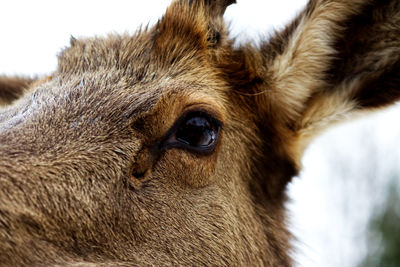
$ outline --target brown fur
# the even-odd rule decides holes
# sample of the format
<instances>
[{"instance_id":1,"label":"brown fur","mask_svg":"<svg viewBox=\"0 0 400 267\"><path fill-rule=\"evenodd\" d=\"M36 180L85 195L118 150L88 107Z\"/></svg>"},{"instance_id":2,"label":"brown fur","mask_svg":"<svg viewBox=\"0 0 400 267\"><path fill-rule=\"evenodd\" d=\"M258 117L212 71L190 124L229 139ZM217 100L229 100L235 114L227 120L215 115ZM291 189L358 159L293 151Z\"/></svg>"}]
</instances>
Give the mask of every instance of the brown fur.
<instances>
[{"instance_id":1,"label":"brown fur","mask_svg":"<svg viewBox=\"0 0 400 267\"><path fill-rule=\"evenodd\" d=\"M14 101L21 97L29 86L30 86L33 81L34 80L29 78L15 77L8 77L0 76L0 105L4 105L3 106L11 104Z\"/></svg>"},{"instance_id":2,"label":"brown fur","mask_svg":"<svg viewBox=\"0 0 400 267\"><path fill-rule=\"evenodd\" d=\"M4 77L0 79L0 100L8 104L20 96L19 100L0 112L0 259L1 265L116 265L213 265L224 266L239 265L290 266L290 238L285 219L286 185L299 170L302 153L313 137L329 126L354 114L388 105L400 99L400 3L396 0L375 1L369 0L311 0L304 11L284 30L258 48L247 45L235 49L228 35L221 15L232 1L198 1L175 1L155 27L140 30L134 35L111 35L106 38L73 39L70 46L60 54L58 67L49 79L34 83L22 98L25 88L33 81ZM215 152L205 155L178 148L163 148L162 144L174 123L187 111L201 109L224 123Z\"/></svg>"}]
</instances>

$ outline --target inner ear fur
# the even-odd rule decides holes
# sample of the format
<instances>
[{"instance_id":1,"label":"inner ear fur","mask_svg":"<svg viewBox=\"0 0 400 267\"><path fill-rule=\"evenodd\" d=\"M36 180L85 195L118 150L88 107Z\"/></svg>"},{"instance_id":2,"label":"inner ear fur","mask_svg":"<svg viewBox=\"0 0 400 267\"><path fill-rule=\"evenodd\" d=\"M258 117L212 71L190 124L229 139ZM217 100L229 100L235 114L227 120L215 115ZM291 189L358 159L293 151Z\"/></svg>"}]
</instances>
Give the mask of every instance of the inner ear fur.
<instances>
[{"instance_id":1,"label":"inner ear fur","mask_svg":"<svg viewBox=\"0 0 400 267\"><path fill-rule=\"evenodd\" d=\"M249 96L253 98L256 113L260 115L260 120L267 118L264 123L273 124L280 134L286 136L286 142L295 150L296 158L300 158L304 149L312 138L331 125L368 110L384 107L400 99L400 2L396 0L356 0L352 1L338 0L311 0L303 11L289 26L261 45L259 50L244 47L236 54L242 54L242 67L246 68L246 75L254 77L251 81L257 80L255 86L245 87Z\"/></svg>"}]
</instances>

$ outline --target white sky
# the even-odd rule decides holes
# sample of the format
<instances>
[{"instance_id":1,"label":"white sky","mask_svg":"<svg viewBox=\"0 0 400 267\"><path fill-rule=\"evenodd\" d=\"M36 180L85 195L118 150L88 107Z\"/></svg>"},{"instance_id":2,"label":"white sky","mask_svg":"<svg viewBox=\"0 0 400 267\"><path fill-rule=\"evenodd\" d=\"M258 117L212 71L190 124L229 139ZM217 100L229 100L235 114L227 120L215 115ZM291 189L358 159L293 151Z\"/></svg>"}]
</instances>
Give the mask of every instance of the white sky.
<instances>
[{"instance_id":1,"label":"white sky","mask_svg":"<svg viewBox=\"0 0 400 267\"><path fill-rule=\"evenodd\" d=\"M400 165L400 154L396 146L400 141L400 127L398 123L400 116L400 108L396 107L388 112L341 127L321 137L310 147L304 158L304 169L300 179L296 179L288 191L294 200L289 206L292 213L292 227L299 240L296 256L300 266L354 266L364 249L361 229L365 229L365 219L371 213L362 205L365 201L371 209L376 198L369 197L370 189L360 189L360 184L351 180L352 176L365 172L364 165L373 165L382 162ZM29 75L50 73L56 66L56 55L63 47L67 46L71 35L76 37L83 36L104 35L111 32L133 32L140 24L153 23L161 16L170 1L164 0L131 1L125 0L104 1L84 0L55 1L51 0L15 0L0 2L1 15L0 20L0 74L22 74ZM276 1L254 0L238 0L238 4L228 7L225 18L230 21L233 35L238 35L249 38L258 38L269 34L273 28L280 28L305 5L306 0L282 0ZM382 163L378 169L377 180L383 179L387 166ZM331 163L333 154L339 156L339 168ZM382 183L377 183L375 193L382 191ZM344 174L337 169L348 170L345 177L336 177ZM344 190L347 186L356 188L349 193ZM369 156L371 148L376 149L373 156ZM361 247L361 252L355 252L353 247ZM348 179L350 184L342 183ZM355 221L349 222L352 217Z\"/></svg>"}]
</instances>

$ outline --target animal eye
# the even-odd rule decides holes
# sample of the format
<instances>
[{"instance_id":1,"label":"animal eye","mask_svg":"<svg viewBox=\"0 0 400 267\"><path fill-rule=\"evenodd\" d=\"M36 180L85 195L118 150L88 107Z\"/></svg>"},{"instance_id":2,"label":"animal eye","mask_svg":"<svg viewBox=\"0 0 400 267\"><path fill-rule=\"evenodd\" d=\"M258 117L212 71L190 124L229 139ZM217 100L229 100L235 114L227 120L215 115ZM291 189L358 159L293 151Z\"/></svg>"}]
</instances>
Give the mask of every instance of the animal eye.
<instances>
[{"instance_id":1,"label":"animal eye","mask_svg":"<svg viewBox=\"0 0 400 267\"><path fill-rule=\"evenodd\" d=\"M178 141L190 146L198 148L208 147L213 144L216 140L217 134L217 130L207 118L198 116L199 117L193 117L186 120L179 127L176 134L176 137Z\"/></svg>"},{"instance_id":2,"label":"animal eye","mask_svg":"<svg viewBox=\"0 0 400 267\"><path fill-rule=\"evenodd\" d=\"M209 115L201 112L196 112L190 114L178 123L173 134L170 137L167 142L168 146L185 148L192 151L197 152L213 152L218 139L221 123Z\"/></svg>"}]
</instances>

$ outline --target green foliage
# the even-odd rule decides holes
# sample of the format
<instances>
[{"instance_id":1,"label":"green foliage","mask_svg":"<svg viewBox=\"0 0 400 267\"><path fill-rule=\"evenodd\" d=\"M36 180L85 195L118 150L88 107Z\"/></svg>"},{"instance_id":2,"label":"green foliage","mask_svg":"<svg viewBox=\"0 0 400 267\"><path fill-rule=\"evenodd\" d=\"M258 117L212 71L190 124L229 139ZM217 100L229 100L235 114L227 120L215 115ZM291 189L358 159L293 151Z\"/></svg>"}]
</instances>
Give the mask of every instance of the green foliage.
<instances>
[{"instance_id":1,"label":"green foliage","mask_svg":"<svg viewBox=\"0 0 400 267\"><path fill-rule=\"evenodd\" d=\"M369 231L370 236L368 246L369 253L368 254L361 266L372 267L399 267L400 265L400 192L398 184L393 182L389 189L387 198L384 203L371 221Z\"/></svg>"}]
</instances>

